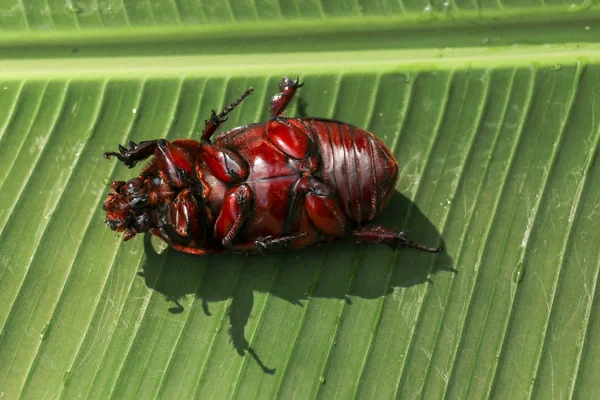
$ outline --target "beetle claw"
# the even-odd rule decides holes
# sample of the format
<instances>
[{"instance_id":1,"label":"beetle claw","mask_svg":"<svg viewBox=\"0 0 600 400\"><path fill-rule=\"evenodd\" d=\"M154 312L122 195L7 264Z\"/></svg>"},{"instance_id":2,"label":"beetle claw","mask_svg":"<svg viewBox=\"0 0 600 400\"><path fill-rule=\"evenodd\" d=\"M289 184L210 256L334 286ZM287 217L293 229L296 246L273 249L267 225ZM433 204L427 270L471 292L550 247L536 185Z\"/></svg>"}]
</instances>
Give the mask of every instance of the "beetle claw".
<instances>
[{"instance_id":1,"label":"beetle claw","mask_svg":"<svg viewBox=\"0 0 600 400\"><path fill-rule=\"evenodd\" d=\"M265 255L264 250L266 250L266 245L261 243L257 243L257 246L256 244L255 249L258 253L259 254L264 257Z\"/></svg>"},{"instance_id":2,"label":"beetle claw","mask_svg":"<svg viewBox=\"0 0 600 400\"><path fill-rule=\"evenodd\" d=\"M280 237L267 236L256 239L254 246L254 251L264 256L266 250L285 247L289 245L292 241L306 236L308 234L304 232L299 234L295 235Z\"/></svg>"},{"instance_id":3,"label":"beetle claw","mask_svg":"<svg viewBox=\"0 0 600 400\"><path fill-rule=\"evenodd\" d=\"M227 121L229 117L226 117L226 112L225 108L224 111L218 114L216 112L214 109L211 109L211 115L210 120L204 122L208 123L206 124L211 123L217 126Z\"/></svg>"},{"instance_id":4,"label":"beetle claw","mask_svg":"<svg viewBox=\"0 0 600 400\"><path fill-rule=\"evenodd\" d=\"M269 246L270 242L272 241L272 237L268 236L266 237L262 237L257 239L254 244L254 252L260 254L261 256L265 256L265 251Z\"/></svg>"},{"instance_id":5,"label":"beetle claw","mask_svg":"<svg viewBox=\"0 0 600 400\"><path fill-rule=\"evenodd\" d=\"M105 158L110 160L111 157L114 156L118 158L122 162L129 168L133 168L137 164L137 160L136 160L131 156L131 152L121 145L119 145L120 152L105 152L104 155Z\"/></svg>"},{"instance_id":6,"label":"beetle claw","mask_svg":"<svg viewBox=\"0 0 600 400\"><path fill-rule=\"evenodd\" d=\"M286 92L303 86L304 84L299 82L299 78L298 76L293 80L286 76L283 79L279 84L279 87L282 92Z\"/></svg>"}]
</instances>

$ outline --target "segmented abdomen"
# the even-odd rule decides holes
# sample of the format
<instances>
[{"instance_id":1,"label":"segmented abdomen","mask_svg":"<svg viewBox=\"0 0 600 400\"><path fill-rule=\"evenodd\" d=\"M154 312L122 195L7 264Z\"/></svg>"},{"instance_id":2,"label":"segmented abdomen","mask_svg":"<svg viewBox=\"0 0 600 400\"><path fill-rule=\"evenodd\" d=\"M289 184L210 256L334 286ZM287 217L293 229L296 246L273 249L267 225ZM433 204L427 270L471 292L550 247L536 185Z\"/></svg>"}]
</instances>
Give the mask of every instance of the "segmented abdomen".
<instances>
[{"instance_id":1,"label":"segmented abdomen","mask_svg":"<svg viewBox=\"0 0 600 400\"><path fill-rule=\"evenodd\" d=\"M336 191L341 205L352 225L357 226L365 225L387 206L394 192L398 173L398 166L394 157L385 144L372 134L359 128L347 124L329 120L309 119L302 119L301 122L312 135L317 145L321 160L319 177L331 188Z\"/></svg>"}]
</instances>

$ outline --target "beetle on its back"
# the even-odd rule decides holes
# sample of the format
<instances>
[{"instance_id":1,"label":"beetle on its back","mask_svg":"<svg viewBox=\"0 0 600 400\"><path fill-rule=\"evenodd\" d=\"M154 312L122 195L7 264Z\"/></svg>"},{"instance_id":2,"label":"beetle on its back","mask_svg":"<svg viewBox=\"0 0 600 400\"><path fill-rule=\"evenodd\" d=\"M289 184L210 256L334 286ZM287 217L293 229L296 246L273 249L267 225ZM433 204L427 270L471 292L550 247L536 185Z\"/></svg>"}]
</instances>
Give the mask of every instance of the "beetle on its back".
<instances>
[{"instance_id":1,"label":"beetle on its back","mask_svg":"<svg viewBox=\"0 0 600 400\"><path fill-rule=\"evenodd\" d=\"M423 246L407 239L403 233L378 226L366 227L388 204L394 191L399 167L389 149L371 133L342 122L312 118L284 118L285 109L300 85L298 81L285 77L279 86L281 92L271 98L270 120L265 123L242 126L220 135L211 143L211 137L231 112L253 89L247 90L241 97L218 114L213 111L207 121L200 141L158 139L139 143L129 142L129 149L119 145L119 152L106 152L105 157L115 156L130 168L150 156L155 157L139 176L128 181L113 181L103 207L107 213L106 222L110 229L124 233L124 240L129 240L138 233L151 232L178 250L193 254L206 254L227 252L265 253L286 249L297 249L348 237L365 242L386 244L394 248L408 247L435 253L442 249Z\"/></svg>"}]
</instances>

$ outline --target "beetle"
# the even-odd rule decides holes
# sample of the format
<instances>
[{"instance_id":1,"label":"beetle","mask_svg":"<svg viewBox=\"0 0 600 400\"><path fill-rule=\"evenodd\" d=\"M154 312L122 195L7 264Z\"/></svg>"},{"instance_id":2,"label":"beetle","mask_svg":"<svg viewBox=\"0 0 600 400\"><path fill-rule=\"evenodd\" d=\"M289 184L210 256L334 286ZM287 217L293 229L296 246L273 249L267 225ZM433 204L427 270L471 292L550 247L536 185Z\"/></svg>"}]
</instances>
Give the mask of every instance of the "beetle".
<instances>
[{"instance_id":1,"label":"beetle","mask_svg":"<svg viewBox=\"0 0 600 400\"><path fill-rule=\"evenodd\" d=\"M217 114L213 108L202 133L201 140L181 139L170 142L164 139L143 141L138 144L130 140L128 148L119 144L117 152L107 152L103 155L109 159L114 155L129 168L154 155L152 160L139 176L126 181L113 181L103 207L106 212L105 222L112 231L123 232L124 241L132 239L136 234L148 232L160 238L177 250L197 255L230 252L249 254L263 254L290 249L299 249L350 236L359 242L382 243L397 249L406 247L428 252L440 252L442 248L432 248L410 241L404 233L369 223L386 208L394 192L398 174L398 165L391 151L374 134L340 121L318 118L285 118L284 111L300 86L299 79L284 78L279 84L280 92L270 99L270 117L267 122L251 124L235 128L212 139L214 134L230 113L252 92L252 87Z\"/></svg>"}]
</instances>

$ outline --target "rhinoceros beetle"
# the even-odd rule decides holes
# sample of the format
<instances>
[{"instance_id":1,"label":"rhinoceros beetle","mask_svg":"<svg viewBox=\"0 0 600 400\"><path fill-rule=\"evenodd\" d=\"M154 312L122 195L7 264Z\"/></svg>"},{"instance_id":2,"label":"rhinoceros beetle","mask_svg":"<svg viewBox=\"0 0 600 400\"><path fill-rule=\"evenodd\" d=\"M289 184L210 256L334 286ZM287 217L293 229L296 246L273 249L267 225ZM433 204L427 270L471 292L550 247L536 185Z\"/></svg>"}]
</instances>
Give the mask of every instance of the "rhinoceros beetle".
<instances>
[{"instance_id":1,"label":"rhinoceros beetle","mask_svg":"<svg viewBox=\"0 0 600 400\"><path fill-rule=\"evenodd\" d=\"M391 151L372 133L343 122L319 118L284 118L284 112L301 83L286 76L279 85L280 92L270 99L270 119L266 122L241 126L210 139L230 113L252 92L252 87L218 114L213 110L205 125L200 141L184 139L170 142L164 139L144 141L138 144L129 140L129 148L119 145L119 152L105 152L105 158L114 156L130 168L153 155L152 160L139 176L127 181L113 181L103 207L106 212L106 223L111 230L124 233L125 242L139 233L148 232L159 237L177 250L197 255L230 252L263 254L288 249L298 249L349 237L361 242L382 243L396 249L407 247L429 252L438 252L443 249L423 246L408 239L404 233L379 226L367 226L388 204L394 192L398 173L398 165Z\"/></svg>"}]
</instances>

